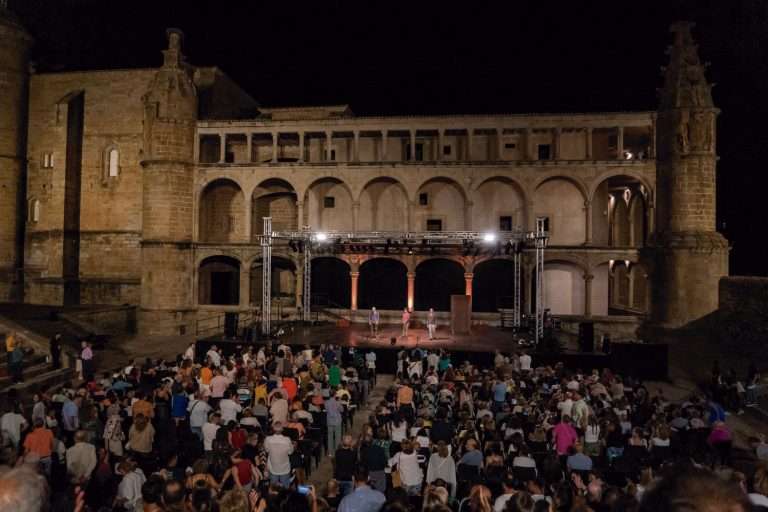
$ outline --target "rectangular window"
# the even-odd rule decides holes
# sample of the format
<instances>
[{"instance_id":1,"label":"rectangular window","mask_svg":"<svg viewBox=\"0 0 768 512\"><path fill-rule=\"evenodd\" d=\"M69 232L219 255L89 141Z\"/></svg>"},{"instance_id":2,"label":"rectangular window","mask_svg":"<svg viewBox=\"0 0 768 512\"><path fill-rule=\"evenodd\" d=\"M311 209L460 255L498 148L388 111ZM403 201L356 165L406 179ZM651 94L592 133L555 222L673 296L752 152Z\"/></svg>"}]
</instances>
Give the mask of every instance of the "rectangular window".
<instances>
[{"instance_id":1,"label":"rectangular window","mask_svg":"<svg viewBox=\"0 0 768 512\"><path fill-rule=\"evenodd\" d=\"M424 149L424 144L422 143L418 143L416 144L415 153L415 160L418 161L423 161Z\"/></svg>"},{"instance_id":2,"label":"rectangular window","mask_svg":"<svg viewBox=\"0 0 768 512\"><path fill-rule=\"evenodd\" d=\"M423 206L427 206L428 204L428 193L424 192L426 193L420 193L419 196L419 205Z\"/></svg>"},{"instance_id":3,"label":"rectangular window","mask_svg":"<svg viewBox=\"0 0 768 512\"><path fill-rule=\"evenodd\" d=\"M505 143L504 146L504 148L509 150L517 148L516 147L516 143Z\"/></svg>"},{"instance_id":4,"label":"rectangular window","mask_svg":"<svg viewBox=\"0 0 768 512\"><path fill-rule=\"evenodd\" d=\"M324 208L335 208L335 197L331 196L325 196L324 199L323 204Z\"/></svg>"},{"instance_id":5,"label":"rectangular window","mask_svg":"<svg viewBox=\"0 0 768 512\"><path fill-rule=\"evenodd\" d=\"M336 161L336 150L334 149L331 150L330 159L332 161Z\"/></svg>"},{"instance_id":6,"label":"rectangular window","mask_svg":"<svg viewBox=\"0 0 768 512\"><path fill-rule=\"evenodd\" d=\"M54 157L52 152L45 152L42 156L42 168L53 168L54 166Z\"/></svg>"},{"instance_id":7,"label":"rectangular window","mask_svg":"<svg viewBox=\"0 0 768 512\"><path fill-rule=\"evenodd\" d=\"M427 219L426 226L427 231L442 231L442 220L440 219Z\"/></svg>"},{"instance_id":8,"label":"rectangular window","mask_svg":"<svg viewBox=\"0 0 768 512\"><path fill-rule=\"evenodd\" d=\"M502 231L512 231L512 217L510 216L500 216L499 219L499 230Z\"/></svg>"},{"instance_id":9,"label":"rectangular window","mask_svg":"<svg viewBox=\"0 0 768 512\"><path fill-rule=\"evenodd\" d=\"M444 145L443 148L443 155L447 156L451 155L452 151L452 146L450 145Z\"/></svg>"},{"instance_id":10,"label":"rectangular window","mask_svg":"<svg viewBox=\"0 0 768 512\"><path fill-rule=\"evenodd\" d=\"M537 146L538 156L538 160L547 160L551 159L551 148L550 144L539 144Z\"/></svg>"},{"instance_id":11,"label":"rectangular window","mask_svg":"<svg viewBox=\"0 0 768 512\"><path fill-rule=\"evenodd\" d=\"M552 225L551 227L550 217L548 216L541 216L537 217L537 222L540 218L543 222L543 228L545 232L550 233ZM537 229L538 227L538 222L537 224Z\"/></svg>"}]
</instances>

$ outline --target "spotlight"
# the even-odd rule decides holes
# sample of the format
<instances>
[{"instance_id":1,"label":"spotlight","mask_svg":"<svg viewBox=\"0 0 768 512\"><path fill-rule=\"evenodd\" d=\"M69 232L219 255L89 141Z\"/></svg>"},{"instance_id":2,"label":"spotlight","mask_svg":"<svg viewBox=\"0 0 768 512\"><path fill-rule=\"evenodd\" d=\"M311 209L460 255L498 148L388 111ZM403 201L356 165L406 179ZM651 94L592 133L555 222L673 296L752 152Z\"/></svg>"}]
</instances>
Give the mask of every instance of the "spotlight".
<instances>
[{"instance_id":1,"label":"spotlight","mask_svg":"<svg viewBox=\"0 0 768 512\"><path fill-rule=\"evenodd\" d=\"M325 242L327 239L328 238L326 233L320 232L315 235L315 237L316 241L321 242Z\"/></svg>"},{"instance_id":2,"label":"spotlight","mask_svg":"<svg viewBox=\"0 0 768 512\"><path fill-rule=\"evenodd\" d=\"M494 242L496 239L496 234L494 233L488 232L490 233L485 233L483 236L483 241L487 243Z\"/></svg>"}]
</instances>

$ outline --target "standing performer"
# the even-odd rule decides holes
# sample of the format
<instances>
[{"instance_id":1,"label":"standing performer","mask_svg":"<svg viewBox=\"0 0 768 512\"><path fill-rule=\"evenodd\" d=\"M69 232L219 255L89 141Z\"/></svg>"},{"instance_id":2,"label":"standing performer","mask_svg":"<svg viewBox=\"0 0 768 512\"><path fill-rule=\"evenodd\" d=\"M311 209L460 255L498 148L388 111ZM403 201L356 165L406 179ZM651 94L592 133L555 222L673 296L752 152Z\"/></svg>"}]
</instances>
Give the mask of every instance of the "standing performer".
<instances>
[{"instance_id":1,"label":"standing performer","mask_svg":"<svg viewBox=\"0 0 768 512\"><path fill-rule=\"evenodd\" d=\"M377 338L378 334L378 327L380 318L380 314L376 309L376 307L372 307L370 312L368 321L371 332L371 336Z\"/></svg>"},{"instance_id":2,"label":"standing performer","mask_svg":"<svg viewBox=\"0 0 768 512\"><path fill-rule=\"evenodd\" d=\"M407 308L404 308L402 316L402 337L408 338L408 331L410 320L411 315Z\"/></svg>"},{"instance_id":3,"label":"standing performer","mask_svg":"<svg viewBox=\"0 0 768 512\"><path fill-rule=\"evenodd\" d=\"M436 327L436 319L435 314L433 308L430 308L427 315L427 322L428 336L430 340L433 340L434 338Z\"/></svg>"}]
</instances>

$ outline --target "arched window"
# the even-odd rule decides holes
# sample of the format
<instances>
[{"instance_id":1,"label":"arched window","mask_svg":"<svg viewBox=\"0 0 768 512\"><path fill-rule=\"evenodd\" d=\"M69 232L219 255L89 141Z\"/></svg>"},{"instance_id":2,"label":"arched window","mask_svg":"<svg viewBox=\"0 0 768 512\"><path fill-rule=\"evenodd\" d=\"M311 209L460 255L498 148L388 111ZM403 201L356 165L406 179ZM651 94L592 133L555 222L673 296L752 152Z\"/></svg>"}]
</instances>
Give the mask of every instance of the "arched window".
<instances>
[{"instance_id":1,"label":"arched window","mask_svg":"<svg viewBox=\"0 0 768 512\"><path fill-rule=\"evenodd\" d=\"M28 222L37 223L40 219L40 212L41 208L39 199L34 198L30 198L28 201Z\"/></svg>"},{"instance_id":2,"label":"arched window","mask_svg":"<svg viewBox=\"0 0 768 512\"><path fill-rule=\"evenodd\" d=\"M119 162L119 151L114 145L110 145L105 149L103 158L104 166L104 170L103 174L104 180L111 178L115 178L119 176L120 169Z\"/></svg>"}]
</instances>

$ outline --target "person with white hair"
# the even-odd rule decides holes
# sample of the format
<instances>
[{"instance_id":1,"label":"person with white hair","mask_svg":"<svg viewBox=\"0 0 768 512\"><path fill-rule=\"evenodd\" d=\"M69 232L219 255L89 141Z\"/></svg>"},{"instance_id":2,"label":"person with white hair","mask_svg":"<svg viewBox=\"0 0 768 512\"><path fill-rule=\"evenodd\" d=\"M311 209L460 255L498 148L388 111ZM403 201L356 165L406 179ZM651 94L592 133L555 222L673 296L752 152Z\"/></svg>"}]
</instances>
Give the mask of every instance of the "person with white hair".
<instances>
[{"instance_id":1,"label":"person with white hair","mask_svg":"<svg viewBox=\"0 0 768 512\"><path fill-rule=\"evenodd\" d=\"M48 510L49 498L49 489L45 478L37 472L29 465L24 465L16 468L0 467L0 510L18 512L41 512Z\"/></svg>"}]
</instances>

